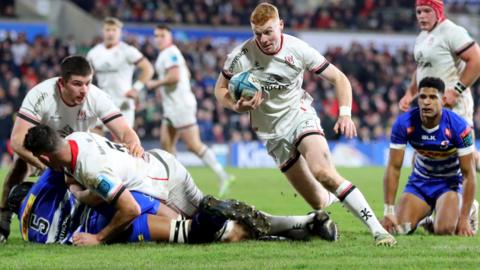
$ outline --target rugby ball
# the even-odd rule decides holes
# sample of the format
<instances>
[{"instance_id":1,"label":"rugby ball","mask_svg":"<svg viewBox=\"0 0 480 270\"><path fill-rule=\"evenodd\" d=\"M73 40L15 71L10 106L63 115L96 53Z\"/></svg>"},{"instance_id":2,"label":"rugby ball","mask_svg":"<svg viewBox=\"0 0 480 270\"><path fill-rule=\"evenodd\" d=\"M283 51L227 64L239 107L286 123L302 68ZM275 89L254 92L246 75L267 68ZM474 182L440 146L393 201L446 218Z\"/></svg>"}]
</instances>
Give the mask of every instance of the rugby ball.
<instances>
[{"instance_id":1,"label":"rugby ball","mask_svg":"<svg viewBox=\"0 0 480 270\"><path fill-rule=\"evenodd\" d=\"M242 96L247 100L252 98L257 92L261 90L261 88L258 79L249 71L245 71L240 73L235 74L230 80L228 85L228 89L231 97L235 102L239 100Z\"/></svg>"}]
</instances>

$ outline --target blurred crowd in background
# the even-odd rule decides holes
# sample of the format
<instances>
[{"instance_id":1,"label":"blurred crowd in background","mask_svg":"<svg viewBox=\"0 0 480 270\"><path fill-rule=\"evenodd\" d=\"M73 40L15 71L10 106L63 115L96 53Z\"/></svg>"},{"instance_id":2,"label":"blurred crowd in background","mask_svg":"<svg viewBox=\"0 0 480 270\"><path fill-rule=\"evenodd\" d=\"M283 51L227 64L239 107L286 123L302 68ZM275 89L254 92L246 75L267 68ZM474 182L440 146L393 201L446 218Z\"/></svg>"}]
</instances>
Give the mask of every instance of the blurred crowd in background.
<instances>
[{"instance_id":1,"label":"blurred crowd in background","mask_svg":"<svg viewBox=\"0 0 480 270\"><path fill-rule=\"evenodd\" d=\"M270 0L278 7L286 26L295 30L310 29L357 30L377 30L389 32L394 31L414 31L416 26L415 22L414 1L396 0L319 0L309 5L307 0ZM76 4L96 17L101 18L108 16L113 16L129 22L140 22L167 23L193 25L224 26L248 26L250 13L259 1L255 0L197 0L187 1L165 0L71 0ZM479 13L478 7L473 7L466 1L446 1L448 13Z\"/></svg>"},{"instance_id":2,"label":"blurred crowd in background","mask_svg":"<svg viewBox=\"0 0 480 270\"><path fill-rule=\"evenodd\" d=\"M391 125L399 113L398 102L410 81L415 65L412 52L405 47L394 51L352 43L349 48L331 47L322 53L348 76L353 88L353 116L358 128L358 140L365 142L388 139ZM0 43L0 155L8 149L7 143L14 120L14 114L18 109L27 91L41 81L59 75L59 64L64 57L73 54L85 55L90 48L102 40L98 37L89 44L76 44L73 39L62 40L49 36L39 36L29 43L23 33L17 36L4 36ZM250 129L248 114L237 114L219 107L214 96L214 85L227 54L237 44L233 41L220 44L213 43L208 38L185 43L177 42L188 63L192 76L192 89L198 101L198 122L203 140L210 143L219 143L256 140L256 136ZM147 1L121 0L101 0L95 1L75 1L97 17L116 16L126 21L151 22L162 22L204 25L248 25L248 13L257 2L249 0L217 1L191 1L187 4L172 0L158 1L151 0ZM287 26L294 28L363 29L393 31L415 31L415 20L411 1L379 1L359 0L327 1L331 4L319 5L317 10L298 13L294 7L293 0L274 1L279 7ZM328 139L338 139L332 129L338 114L338 105L334 88L324 80L306 72L303 86L313 97ZM162 113L159 91L145 91L138 102L135 128L142 140L158 140ZM151 38L140 41L134 37L126 37L125 41L140 49L153 65L158 54ZM472 89L476 107L474 118L478 139L480 123L480 111L479 106L480 88L477 83ZM12 1L1 0L0 11L2 15L13 16ZM455 10L461 10L462 6L450 5ZM391 15L396 12L402 12L402 16Z\"/></svg>"},{"instance_id":3,"label":"blurred crowd in background","mask_svg":"<svg viewBox=\"0 0 480 270\"><path fill-rule=\"evenodd\" d=\"M275 0L270 2L276 5L285 22L286 27L298 30L311 28L318 29L347 29L354 30L358 29L392 31L411 31L415 26L414 14L411 1L391 0L376 1L372 0L352 0L318 1L312 10L309 5L293 0ZM180 24L188 24L216 26L242 26L249 25L249 14L259 2L255 0L234 0L230 1L212 0L200 0L186 1L164 0L74 0L72 1L98 18L103 18L107 16L114 16L128 22L160 22Z\"/></svg>"}]
</instances>

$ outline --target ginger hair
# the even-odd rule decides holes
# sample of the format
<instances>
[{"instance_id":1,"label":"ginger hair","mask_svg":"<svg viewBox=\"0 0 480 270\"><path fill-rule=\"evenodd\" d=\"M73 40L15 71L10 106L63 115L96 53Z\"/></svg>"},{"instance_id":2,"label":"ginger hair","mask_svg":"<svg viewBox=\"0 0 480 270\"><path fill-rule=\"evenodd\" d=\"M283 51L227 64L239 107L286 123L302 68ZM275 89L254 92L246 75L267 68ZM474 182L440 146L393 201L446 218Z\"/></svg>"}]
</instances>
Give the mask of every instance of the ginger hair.
<instances>
[{"instance_id":1,"label":"ginger hair","mask_svg":"<svg viewBox=\"0 0 480 270\"><path fill-rule=\"evenodd\" d=\"M262 3L258 5L257 6L253 11L250 18L250 22L255 25L263 25L268 21L271 19L279 19L279 13L277 8L273 5L269 3Z\"/></svg>"}]
</instances>

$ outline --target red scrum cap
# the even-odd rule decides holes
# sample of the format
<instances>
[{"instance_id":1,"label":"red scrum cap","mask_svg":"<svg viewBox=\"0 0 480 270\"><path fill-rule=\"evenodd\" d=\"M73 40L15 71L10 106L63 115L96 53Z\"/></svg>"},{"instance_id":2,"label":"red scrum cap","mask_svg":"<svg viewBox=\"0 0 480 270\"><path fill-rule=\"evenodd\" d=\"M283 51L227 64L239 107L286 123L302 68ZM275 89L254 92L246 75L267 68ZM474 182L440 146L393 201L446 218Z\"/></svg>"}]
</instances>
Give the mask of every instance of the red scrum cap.
<instances>
[{"instance_id":1,"label":"red scrum cap","mask_svg":"<svg viewBox=\"0 0 480 270\"><path fill-rule=\"evenodd\" d=\"M416 6L428 6L432 8L436 14L438 21L441 22L446 19L445 15L444 14L444 4L442 0L416 0Z\"/></svg>"}]
</instances>

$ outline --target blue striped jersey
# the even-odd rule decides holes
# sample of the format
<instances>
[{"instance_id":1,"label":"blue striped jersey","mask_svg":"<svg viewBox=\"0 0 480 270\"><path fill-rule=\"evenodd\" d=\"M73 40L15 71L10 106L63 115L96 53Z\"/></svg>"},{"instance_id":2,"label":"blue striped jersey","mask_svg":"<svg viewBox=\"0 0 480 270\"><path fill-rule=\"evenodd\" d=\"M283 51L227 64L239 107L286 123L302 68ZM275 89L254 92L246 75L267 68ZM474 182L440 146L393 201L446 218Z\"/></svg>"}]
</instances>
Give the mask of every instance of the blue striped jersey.
<instances>
[{"instance_id":1,"label":"blue striped jersey","mask_svg":"<svg viewBox=\"0 0 480 270\"><path fill-rule=\"evenodd\" d=\"M79 225L83 211L85 210L85 206L79 203L68 190L64 180L64 174L61 172L55 172L51 170L47 170L32 187L23 201L19 211L19 222L22 239L26 241L41 243L67 243L70 239L75 229Z\"/></svg>"},{"instance_id":2,"label":"blue striped jersey","mask_svg":"<svg viewBox=\"0 0 480 270\"><path fill-rule=\"evenodd\" d=\"M414 108L403 114L398 117L392 128L390 148L395 149L404 149L408 143L414 148L416 153L414 163L414 168L411 177L414 177L427 180L436 179L442 179L448 181L462 181L462 176L459 164L459 157L465 155L472 153L474 150L473 131L466 121L453 112L447 109L442 109L442 117L438 126L429 129L423 126L421 121L419 108Z\"/></svg>"}]
</instances>

